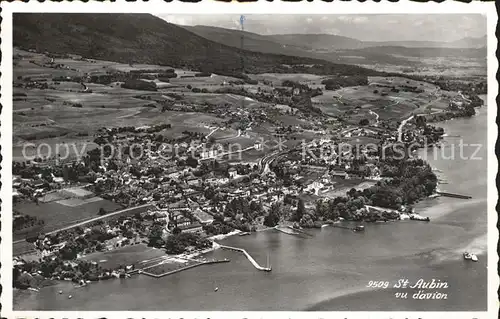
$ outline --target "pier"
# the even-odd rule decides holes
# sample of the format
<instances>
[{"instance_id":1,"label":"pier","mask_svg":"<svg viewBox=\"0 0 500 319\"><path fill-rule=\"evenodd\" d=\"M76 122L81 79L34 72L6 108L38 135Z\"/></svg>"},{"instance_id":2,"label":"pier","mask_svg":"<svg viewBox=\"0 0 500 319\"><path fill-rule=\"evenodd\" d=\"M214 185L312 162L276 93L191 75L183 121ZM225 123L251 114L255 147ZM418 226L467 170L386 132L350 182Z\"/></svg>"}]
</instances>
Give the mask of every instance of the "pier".
<instances>
[{"instance_id":1,"label":"pier","mask_svg":"<svg viewBox=\"0 0 500 319\"><path fill-rule=\"evenodd\" d=\"M162 265L162 263L153 265L142 269L137 269L133 271L134 273L143 274L152 277L156 278L160 278L169 275L193 268L204 265L229 262L231 261L229 259L225 259L223 260L215 260L196 263L188 266L173 270L163 273L159 274L155 274L147 271L146 270Z\"/></svg>"},{"instance_id":2,"label":"pier","mask_svg":"<svg viewBox=\"0 0 500 319\"><path fill-rule=\"evenodd\" d=\"M347 230L352 230L355 228L346 226L334 224L333 223L332 227L338 228L349 229Z\"/></svg>"},{"instance_id":3,"label":"pier","mask_svg":"<svg viewBox=\"0 0 500 319\"><path fill-rule=\"evenodd\" d=\"M291 226L287 226L284 228L283 228L276 226L274 229L283 233L289 235L299 236L303 238L304 236L301 235L312 237L314 236L300 229L294 228Z\"/></svg>"},{"instance_id":4,"label":"pier","mask_svg":"<svg viewBox=\"0 0 500 319\"><path fill-rule=\"evenodd\" d=\"M452 198L467 199L472 199L472 196L466 195L457 194L453 193L437 191L436 193L441 196L452 197Z\"/></svg>"},{"instance_id":5,"label":"pier","mask_svg":"<svg viewBox=\"0 0 500 319\"><path fill-rule=\"evenodd\" d=\"M345 229L353 231L361 231L361 229L356 228L358 227L352 227L340 225L334 224L333 223L332 227Z\"/></svg>"},{"instance_id":6,"label":"pier","mask_svg":"<svg viewBox=\"0 0 500 319\"><path fill-rule=\"evenodd\" d=\"M298 229L291 226L287 226L288 228L293 230L294 231L298 233L303 234L307 236L313 237L313 235L304 231L305 230Z\"/></svg>"},{"instance_id":7,"label":"pier","mask_svg":"<svg viewBox=\"0 0 500 319\"><path fill-rule=\"evenodd\" d=\"M290 235L303 237L301 235L301 233L295 231L295 229L284 228L274 227L274 229L285 234Z\"/></svg>"},{"instance_id":8,"label":"pier","mask_svg":"<svg viewBox=\"0 0 500 319\"><path fill-rule=\"evenodd\" d=\"M246 250L240 248L222 245L220 245L220 248L224 249L231 250L243 253L252 264L257 270L270 272L272 269L268 264L268 267L264 267L260 266Z\"/></svg>"}]
</instances>

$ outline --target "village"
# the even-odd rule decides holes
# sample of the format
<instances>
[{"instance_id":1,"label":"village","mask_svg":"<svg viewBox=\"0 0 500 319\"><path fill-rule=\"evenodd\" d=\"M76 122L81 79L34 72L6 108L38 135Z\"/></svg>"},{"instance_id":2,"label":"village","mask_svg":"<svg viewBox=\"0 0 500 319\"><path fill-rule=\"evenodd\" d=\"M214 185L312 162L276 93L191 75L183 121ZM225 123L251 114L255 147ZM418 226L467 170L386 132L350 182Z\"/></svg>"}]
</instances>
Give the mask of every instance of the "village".
<instances>
[{"instance_id":1,"label":"village","mask_svg":"<svg viewBox=\"0 0 500 319\"><path fill-rule=\"evenodd\" d=\"M78 83L80 88L72 93L89 96L108 85L114 90L131 90L135 99L146 103L141 110L164 116L174 115L174 119L163 122L157 118L152 124L94 127L95 131L80 132L76 135L91 139L80 156L51 152L13 163L14 237L14 254L20 270L37 269L45 278L73 280L77 282L110 278L134 271L148 247L154 247L169 255L196 253L217 247L214 238L239 232L244 234L278 227L317 228L342 221L377 222L405 219L427 220L413 212L411 206L419 200L435 194L437 179L428 164L414 156L415 149L437 145L444 131L428 124L437 117L469 116L478 104L472 93L469 98L455 94L448 98L449 105L437 98L421 110L398 97L391 104L400 106L393 110L375 103L380 95L385 101L391 93L418 102L425 90L398 78L364 80L346 76L338 82L361 84L365 86L341 88L337 82L333 88L328 81L304 82L284 80L280 83L246 77L242 80L214 74L186 75L166 91L155 92L163 87L159 83L175 82L178 70L139 70L87 75L83 77L55 77L51 83L20 77L18 87L24 90L57 90L60 83ZM102 265L89 256L132 247L139 247L127 264ZM188 118L209 116L205 123L184 125L174 120L183 114ZM346 112L334 116L325 109L325 98ZM43 68L67 69L66 65L57 63L52 59ZM83 108L87 105L63 102L66 107ZM376 112L366 108L366 100L377 106ZM407 108L406 119L401 120L400 108ZM90 60L73 59L79 63L97 63ZM18 94L16 98L26 102L26 94ZM430 85L428 89L435 96L438 89ZM429 105L435 102L440 105L436 110ZM71 143L63 143L67 151ZM19 115L26 116L24 109Z\"/></svg>"}]
</instances>

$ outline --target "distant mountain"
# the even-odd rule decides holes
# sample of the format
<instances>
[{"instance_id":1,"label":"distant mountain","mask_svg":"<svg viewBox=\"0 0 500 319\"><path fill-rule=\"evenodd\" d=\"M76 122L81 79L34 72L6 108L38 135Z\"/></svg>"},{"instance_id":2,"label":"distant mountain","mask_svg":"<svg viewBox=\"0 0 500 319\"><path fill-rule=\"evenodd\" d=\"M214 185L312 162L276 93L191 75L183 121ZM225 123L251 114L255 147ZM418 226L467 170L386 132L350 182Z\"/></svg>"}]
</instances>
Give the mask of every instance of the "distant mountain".
<instances>
[{"instance_id":1,"label":"distant mountain","mask_svg":"<svg viewBox=\"0 0 500 319\"><path fill-rule=\"evenodd\" d=\"M199 26L183 26L184 28L212 41L238 48L243 47L247 50L257 52L291 55L326 60L336 63L359 64L372 64L417 65L416 61L411 61L404 57L439 57L454 56L461 57L482 58L486 55L484 47L486 38L465 38L461 40L452 42L411 41L368 42L342 36L325 34L286 34L265 36L245 31L198 25Z\"/></svg>"},{"instance_id":2,"label":"distant mountain","mask_svg":"<svg viewBox=\"0 0 500 319\"><path fill-rule=\"evenodd\" d=\"M474 38L470 37L451 42L425 41L362 41L355 39L336 35L322 34L287 34L283 35L272 35L268 37L279 43L292 45L296 47L300 47L317 52L328 52L342 50L364 49L370 47L377 47L381 46L386 47L428 48L456 48L471 49L480 48L486 46L486 36L478 38Z\"/></svg>"},{"instance_id":3,"label":"distant mountain","mask_svg":"<svg viewBox=\"0 0 500 319\"><path fill-rule=\"evenodd\" d=\"M340 50L349 49L356 49L366 47L366 46L362 41L355 39L338 35L324 34L283 34L279 35L271 35L266 37L284 45L289 45L319 52Z\"/></svg>"},{"instance_id":4,"label":"distant mountain","mask_svg":"<svg viewBox=\"0 0 500 319\"><path fill-rule=\"evenodd\" d=\"M450 43L452 48L482 48L487 46L487 38L488 37L485 36L477 38L471 37L467 37L460 40L456 41Z\"/></svg>"},{"instance_id":5,"label":"distant mountain","mask_svg":"<svg viewBox=\"0 0 500 319\"><path fill-rule=\"evenodd\" d=\"M243 50L237 46L230 46L212 41L191 32L184 28L167 22L150 14L88 14L16 13L13 17L13 38L14 46L56 53L73 53L92 58L128 63L146 63L189 68L201 71L225 74L246 72L251 73L278 72L304 72L322 74L377 74L376 71L354 66L329 62L322 60L288 55L268 54ZM261 41L256 37L255 42Z\"/></svg>"},{"instance_id":6,"label":"distant mountain","mask_svg":"<svg viewBox=\"0 0 500 319\"><path fill-rule=\"evenodd\" d=\"M479 45L486 44L485 38L466 38L453 42L409 41L365 42L347 37L325 34L289 34L265 36L245 31L198 25L199 26L184 26L184 28L212 41L241 49L243 39L243 47L247 50L258 52L289 55L326 60L336 63L371 65L369 64L385 64L415 66L419 65L418 60L408 58L423 57L427 58L452 56L455 57L466 57L478 59L483 59L486 55L485 47Z\"/></svg>"},{"instance_id":7,"label":"distant mountain","mask_svg":"<svg viewBox=\"0 0 500 319\"><path fill-rule=\"evenodd\" d=\"M477 38L469 37L465 38L455 41L449 42L427 41L396 41L374 42L364 42L365 47L374 47L379 46L396 47L419 48L453 48L470 49L474 49L484 47L487 45L486 36Z\"/></svg>"},{"instance_id":8,"label":"distant mountain","mask_svg":"<svg viewBox=\"0 0 500 319\"><path fill-rule=\"evenodd\" d=\"M376 56L380 57L384 55L389 56L418 57L426 58L443 57L481 58L486 58L486 47L478 48L464 48L436 47L414 47L392 46L376 46L374 47L369 47L353 50L345 50L340 53L347 55L352 55L363 56L366 58L372 58Z\"/></svg>"},{"instance_id":9,"label":"distant mountain","mask_svg":"<svg viewBox=\"0 0 500 319\"><path fill-rule=\"evenodd\" d=\"M209 40L230 46L246 50L266 53L279 54L311 57L312 56L299 47L289 46L281 44L268 37L254 33L232 29L227 29L218 27L197 25L198 26L182 26L183 28Z\"/></svg>"}]
</instances>

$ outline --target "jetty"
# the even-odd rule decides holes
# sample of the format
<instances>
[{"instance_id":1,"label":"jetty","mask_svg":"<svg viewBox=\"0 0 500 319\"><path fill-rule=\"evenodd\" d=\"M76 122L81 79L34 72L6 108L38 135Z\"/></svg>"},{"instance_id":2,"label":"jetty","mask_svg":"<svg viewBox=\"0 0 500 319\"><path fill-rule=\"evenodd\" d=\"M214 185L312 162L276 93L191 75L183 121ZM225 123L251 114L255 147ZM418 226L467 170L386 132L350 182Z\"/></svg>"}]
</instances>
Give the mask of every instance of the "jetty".
<instances>
[{"instance_id":1,"label":"jetty","mask_svg":"<svg viewBox=\"0 0 500 319\"><path fill-rule=\"evenodd\" d=\"M204 265L229 262L231 261L228 259L224 259L222 260L215 260L200 262L187 266L159 274L152 273L147 271L149 269L162 265L160 262L160 264L156 264L142 269L138 269L134 270L135 273L142 274L152 277L156 278L160 278L166 276L186 270L200 266Z\"/></svg>"},{"instance_id":2,"label":"jetty","mask_svg":"<svg viewBox=\"0 0 500 319\"><path fill-rule=\"evenodd\" d=\"M308 236L313 237L313 235L301 229L298 229L291 226L287 226L288 228L293 230L301 234L307 235Z\"/></svg>"},{"instance_id":3,"label":"jetty","mask_svg":"<svg viewBox=\"0 0 500 319\"><path fill-rule=\"evenodd\" d=\"M472 196L467 195L463 195L454 193L438 191L435 193L441 196L456 198L463 199L472 199Z\"/></svg>"},{"instance_id":4,"label":"jetty","mask_svg":"<svg viewBox=\"0 0 500 319\"><path fill-rule=\"evenodd\" d=\"M244 249L230 246L220 245L220 248L224 249L231 250L243 253L252 264L257 270L270 272L272 270L270 266L268 265L265 267L260 266L248 252Z\"/></svg>"},{"instance_id":5,"label":"jetty","mask_svg":"<svg viewBox=\"0 0 500 319\"><path fill-rule=\"evenodd\" d=\"M302 230L295 228L294 228L291 226L284 227L284 228L276 226L274 229L285 234L290 235L299 236L303 238L305 236L301 236L304 235L312 237L312 235Z\"/></svg>"},{"instance_id":6,"label":"jetty","mask_svg":"<svg viewBox=\"0 0 500 319\"><path fill-rule=\"evenodd\" d=\"M364 231L364 226L357 226L353 227L347 226L336 224L332 224L332 227L347 229L355 232Z\"/></svg>"}]
</instances>

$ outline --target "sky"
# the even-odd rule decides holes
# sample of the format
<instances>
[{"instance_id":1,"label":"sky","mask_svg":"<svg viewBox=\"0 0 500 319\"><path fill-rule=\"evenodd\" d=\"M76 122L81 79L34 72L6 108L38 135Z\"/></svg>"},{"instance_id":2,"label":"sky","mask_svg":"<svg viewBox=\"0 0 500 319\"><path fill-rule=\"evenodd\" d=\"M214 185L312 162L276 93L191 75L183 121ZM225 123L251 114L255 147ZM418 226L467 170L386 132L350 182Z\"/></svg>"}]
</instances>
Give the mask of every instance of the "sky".
<instances>
[{"instance_id":1,"label":"sky","mask_svg":"<svg viewBox=\"0 0 500 319\"><path fill-rule=\"evenodd\" d=\"M393 14L391 15L246 15L244 25L246 31L267 35L271 34L310 33L321 33L332 34L349 37L365 41L453 41L468 37L481 37L486 35L486 17L478 14ZM157 14L157 16L171 23L183 25L206 25L232 29L240 29L240 15L179 15Z\"/></svg>"}]
</instances>

